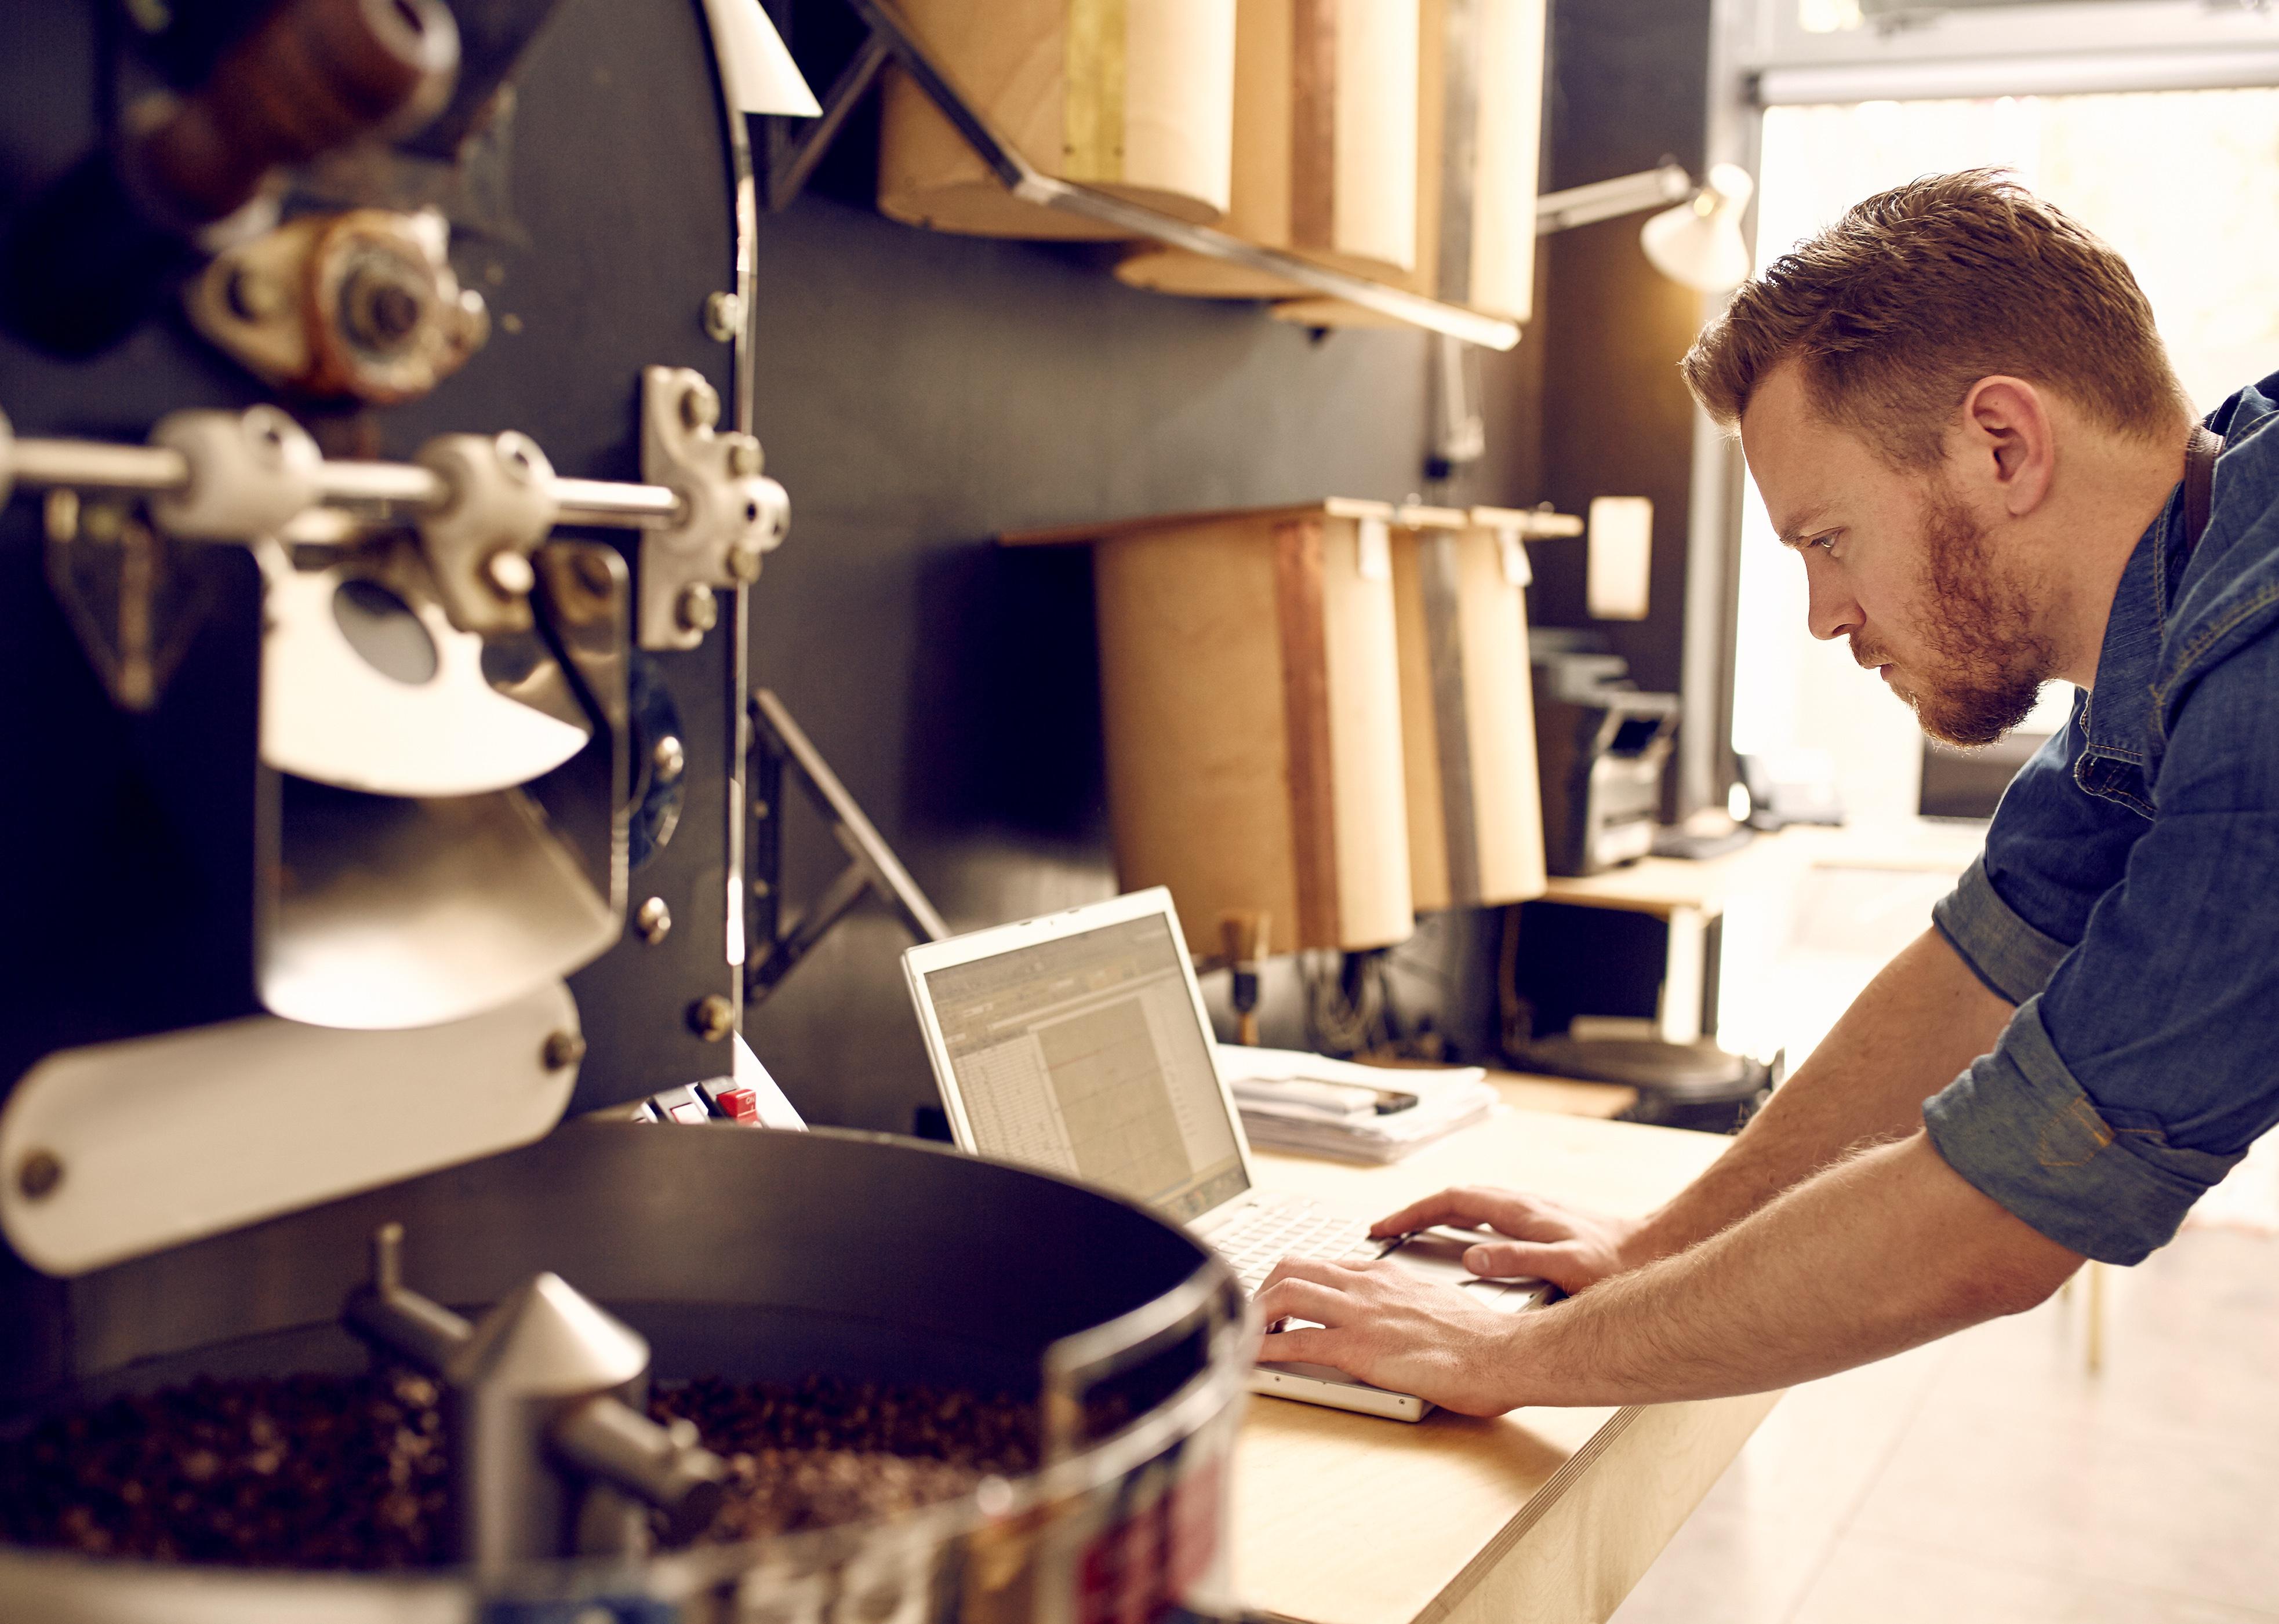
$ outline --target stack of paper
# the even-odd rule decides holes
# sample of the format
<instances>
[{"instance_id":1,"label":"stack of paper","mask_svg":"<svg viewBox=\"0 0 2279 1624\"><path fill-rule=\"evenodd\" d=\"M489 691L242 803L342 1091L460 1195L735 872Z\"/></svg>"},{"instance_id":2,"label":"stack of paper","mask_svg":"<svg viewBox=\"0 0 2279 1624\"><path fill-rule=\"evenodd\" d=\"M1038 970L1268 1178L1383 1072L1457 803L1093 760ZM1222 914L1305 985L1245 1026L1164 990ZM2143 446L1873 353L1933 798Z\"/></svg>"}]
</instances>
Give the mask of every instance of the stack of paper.
<instances>
[{"instance_id":1,"label":"stack of paper","mask_svg":"<svg viewBox=\"0 0 2279 1624\"><path fill-rule=\"evenodd\" d=\"M1499 1099L1480 1068L1422 1069L1370 1067L1300 1052L1222 1044L1216 1051L1251 1145L1367 1162L1393 1162L1455 1130L1483 1119ZM1395 1094L1414 1095L1417 1103L1395 1109L1379 1110Z\"/></svg>"}]
</instances>

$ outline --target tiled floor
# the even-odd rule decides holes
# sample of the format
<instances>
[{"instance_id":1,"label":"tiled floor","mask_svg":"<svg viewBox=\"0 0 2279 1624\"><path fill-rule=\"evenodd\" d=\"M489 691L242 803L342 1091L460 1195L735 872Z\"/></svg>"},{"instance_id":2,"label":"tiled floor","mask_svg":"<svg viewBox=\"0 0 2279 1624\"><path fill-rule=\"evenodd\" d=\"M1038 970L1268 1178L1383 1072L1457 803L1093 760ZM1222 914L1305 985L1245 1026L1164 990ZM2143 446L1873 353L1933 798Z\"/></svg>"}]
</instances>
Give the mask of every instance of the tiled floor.
<instances>
[{"instance_id":1,"label":"tiled floor","mask_svg":"<svg viewBox=\"0 0 2279 1624\"><path fill-rule=\"evenodd\" d=\"M2193 1229L2137 1269L2107 1271L2106 1368L2091 1376L2083 1357L2086 1291L1880 1364L1797 1390L1784 1398L1617 1614L1613 1624L2264 1624L2279 1620L2279 1238L2232 1228Z\"/></svg>"}]
</instances>

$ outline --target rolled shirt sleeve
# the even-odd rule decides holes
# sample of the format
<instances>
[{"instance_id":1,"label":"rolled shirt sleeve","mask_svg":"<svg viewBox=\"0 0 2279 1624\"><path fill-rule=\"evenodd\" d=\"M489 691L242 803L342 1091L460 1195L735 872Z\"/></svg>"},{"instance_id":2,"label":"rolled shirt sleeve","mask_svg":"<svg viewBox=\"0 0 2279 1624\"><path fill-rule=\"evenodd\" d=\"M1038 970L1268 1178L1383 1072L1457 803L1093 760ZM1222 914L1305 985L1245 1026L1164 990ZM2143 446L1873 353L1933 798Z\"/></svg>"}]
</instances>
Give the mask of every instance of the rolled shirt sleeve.
<instances>
[{"instance_id":1,"label":"rolled shirt sleeve","mask_svg":"<svg viewBox=\"0 0 2279 1624\"><path fill-rule=\"evenodd\" d=\"M2004 892L1991 838L1988 863L1943 904L1940 927L1980 976L2022 1006L1994 1049L1925 1106L1926 1128L1943 1157L1967 1181L2050 1238L2097 1260L2133 1264L2171 1238L2190 1207L2279 1116L2279 730L2267 696L2279 690L2279 638L2266 637L2205 675L2178 716L2155 789L2159 812L2128 847L2121 878L2093 902L2076 945L2068 947L2051 913L2037 920Z\"/></svg>"},{"instance_id":2,"label":"rolled shirt sleeve","mask_svg":"<svg viewBox=\"0 0 2279 1624\"><path fill-rule=\"evenodd\" d=\"M2240 1159L2174 1145L2149 1114L2124 1115L2090 1098L2055 1049L2035 998L2021 1007L1994 1052L1976 1061L1923 1108L1928 1134L1945 1161L1969 1184L2042 1234L2078 1252L2113 1264L2135 1264L2172 1237L2189 1208ZM2139 1115L2135 1126L2117 1125Z\"/></svg>"},{"instance_id":3,"label":"rolled shirt sleeve","mask_svg":"<svg viewBox=\"0 0 2279 1624\"><path fill-rule=\"evenodd\" d=\"M1933 908L1933 923L1982 982L2011 1004L2022 1005L2045 985L2071 945L2037 929L2009 905L1993 886L1982 854L1963 875L1955 890Z\"/></svg>"},{"instance_id":4,"label":"rolled shirt sleeve","mask_svg":"<svg viewBox=\"0 0 2279 1624\"><path fill-rule=\"evenodd\" d=\"M2006 789L1984 853L1933 913L1934 925L1984 984L2014 1005L2023 1003L2044 988L2063 956L2082 940L2095 904L2122 878L2130 849L2149 826L2144 813L2089 793L2076 781L2072 766L2087 746L2083 721L2088 695L2078 696L2067 725L2045 742Z\"/></svg>"}]
</instances>

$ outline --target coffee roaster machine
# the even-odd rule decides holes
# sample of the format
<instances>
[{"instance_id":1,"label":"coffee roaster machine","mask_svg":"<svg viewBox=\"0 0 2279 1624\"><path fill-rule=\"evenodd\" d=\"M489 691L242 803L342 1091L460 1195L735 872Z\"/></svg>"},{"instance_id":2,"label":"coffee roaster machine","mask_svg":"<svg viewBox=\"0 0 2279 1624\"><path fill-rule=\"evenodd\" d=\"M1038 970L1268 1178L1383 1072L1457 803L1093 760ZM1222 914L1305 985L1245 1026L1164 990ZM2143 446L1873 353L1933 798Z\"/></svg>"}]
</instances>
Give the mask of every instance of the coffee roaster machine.
<instances>
[{"instance_id":1,"label":"coffee roaster machine","mask_svg":"<svg viewBox=\"0 0 2279 1624\"><path fill-rule=\"evenodd\" d=\"M883 1138L612 1121L633 1103L746 1070L747 603L789 514L753 436L753 187L745 115L805 95L756 0L14 0L0 22L0 1425L203 1374L349 1370L376 1354L435 1372L455 1416L455 1566L389 1575L176 1567L0 1546L0 1610L13 1624L312 1620L1144 1620L1223 1606L1223 1477L1250 1327L1224 1269L1178 1231L1093 1191ZM718 1494L717 1457L638 1407L649 1376L824 1374L1026 1390L1043 1406L1040 1465L907 1515L740 1544L669 1550L652 1531L699 1521ZM1145 1369L1147 1402L1094 1423L1087 1393Z\"/></svg>"}]
</instances>

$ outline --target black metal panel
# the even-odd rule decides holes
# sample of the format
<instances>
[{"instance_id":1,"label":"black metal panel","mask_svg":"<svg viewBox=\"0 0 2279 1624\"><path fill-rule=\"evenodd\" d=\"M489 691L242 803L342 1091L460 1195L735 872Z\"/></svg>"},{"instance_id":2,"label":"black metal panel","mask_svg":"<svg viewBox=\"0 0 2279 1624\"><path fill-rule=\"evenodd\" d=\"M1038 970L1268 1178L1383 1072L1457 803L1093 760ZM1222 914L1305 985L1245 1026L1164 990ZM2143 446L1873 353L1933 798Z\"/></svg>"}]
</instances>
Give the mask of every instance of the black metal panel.
<instances>
[{"instance_id":1,"label":"black metal panel","mask_svg":"<svg viewBox=\"0 0 2279 1624\"><path fill-rule=\"evenodd\" d=\"M776 691L955 930L1001 923L1110 894L1090 563L1084 550L999 549L997 532L1085 519L1347 495L1399 499L1416 487L1423 457L1425 340L1411 333L1351 330L1317 341L1251 304L1175 299L1121 287L1097 249L957 238L903 226L831 195L840 150L860 150L862 132L850 130L807 195L762 224L757 430L794 504L792 535L755 588L754 680ZM935 1092L896 959L909 938L881 908L866 903L753 1014L750 1040L799 1107L823 1121L906 1131ZM797 803L784 834L793 899L815 896L843 857Z\"/></svg>"},{"instance_id":2,"label":"black metal panel","mask_svg":"<svg viewBox=\"0 0 2279 1624\"><path fill-rule=\"evenodd\" d=\"M1598 494L1646 495L1654 502L1647 617L1635 623L1592 622L1586 609L1585 549L1539 546L1531 603L1537 624L1592 626L1626 661L1641 688L1680 692L1695 409L1676 368L1700 327L1702 295L1664 277L1647 262L1638 239L1643 213L1562 233L1547 241L1538 302L1558 318L1542 325L1544 493L1563 511L1578 512ZM1558 0L1552 7L1546 134L1546 187L1560 189L1650 168L1673 158L1699 175L1705 165L1710 0Z\"/></svg>"},{"instance_id":3,"label":"black metal panel","mask_svg":"<svg viewBox=\"0 0 2279 1624\"><path fill-rule=\"evenodd\" d=\"M428 400L390 411L303 410L333 453L407 457L435 433L517 429L533 434L563 475L637 480L639 372L647 364L694 367L727 395L731 353L702 331L705 295L734 286L732 174L702 11L697 0L563 0L518 65L504 148L505 211L465 211L452 253L460 279L491 303L491 341ZM257 592L249 559L222 548L209 561L226 590L157 712L130 719L105 699L42 581L35 505L19 498L0 522L0 841L16 871L0 904L0 1080L56 1045L220 1019L250 1011ZM698 1039L684 1017L696 999L734 991L726 959L727 778L733 732L733 649L725 623L697 651L656 657L684 724L688 808L671 843L635 879L634 899L665 896L676 925L660 947L629 940L575 979L590 1046L576 1104L589 1107L726 1072L726 1047ZM167 313L95 361L66 366L0 336L0 403L19 433L141 440L157 416L184 407L242 407L266 392ZM0 208L14 207L100 138L96 4L89 0L17 0L0 26ZM188 28L227 8L185 0L174 11ZM604 538L638 555L623 532Z\"/></svg>"},{"instance_id":4,"label":"black metal panel","mask_svg":"<svg viewBox=\"0 0 2279 1624\"><path fill-rule=\"evenodd\" d=\"M0 931L0 1077L7 1082L48 1049L227 1019L251 1013L256 845L269 778L257 767L255 702L261 609L258 582L250 555L226 548L192 561L207 580L205 620L158 709L139 716L112 705L46 586L35 515L19 507L0 525L0 847L8 869Z\"/></svg>"}]
</instances>

